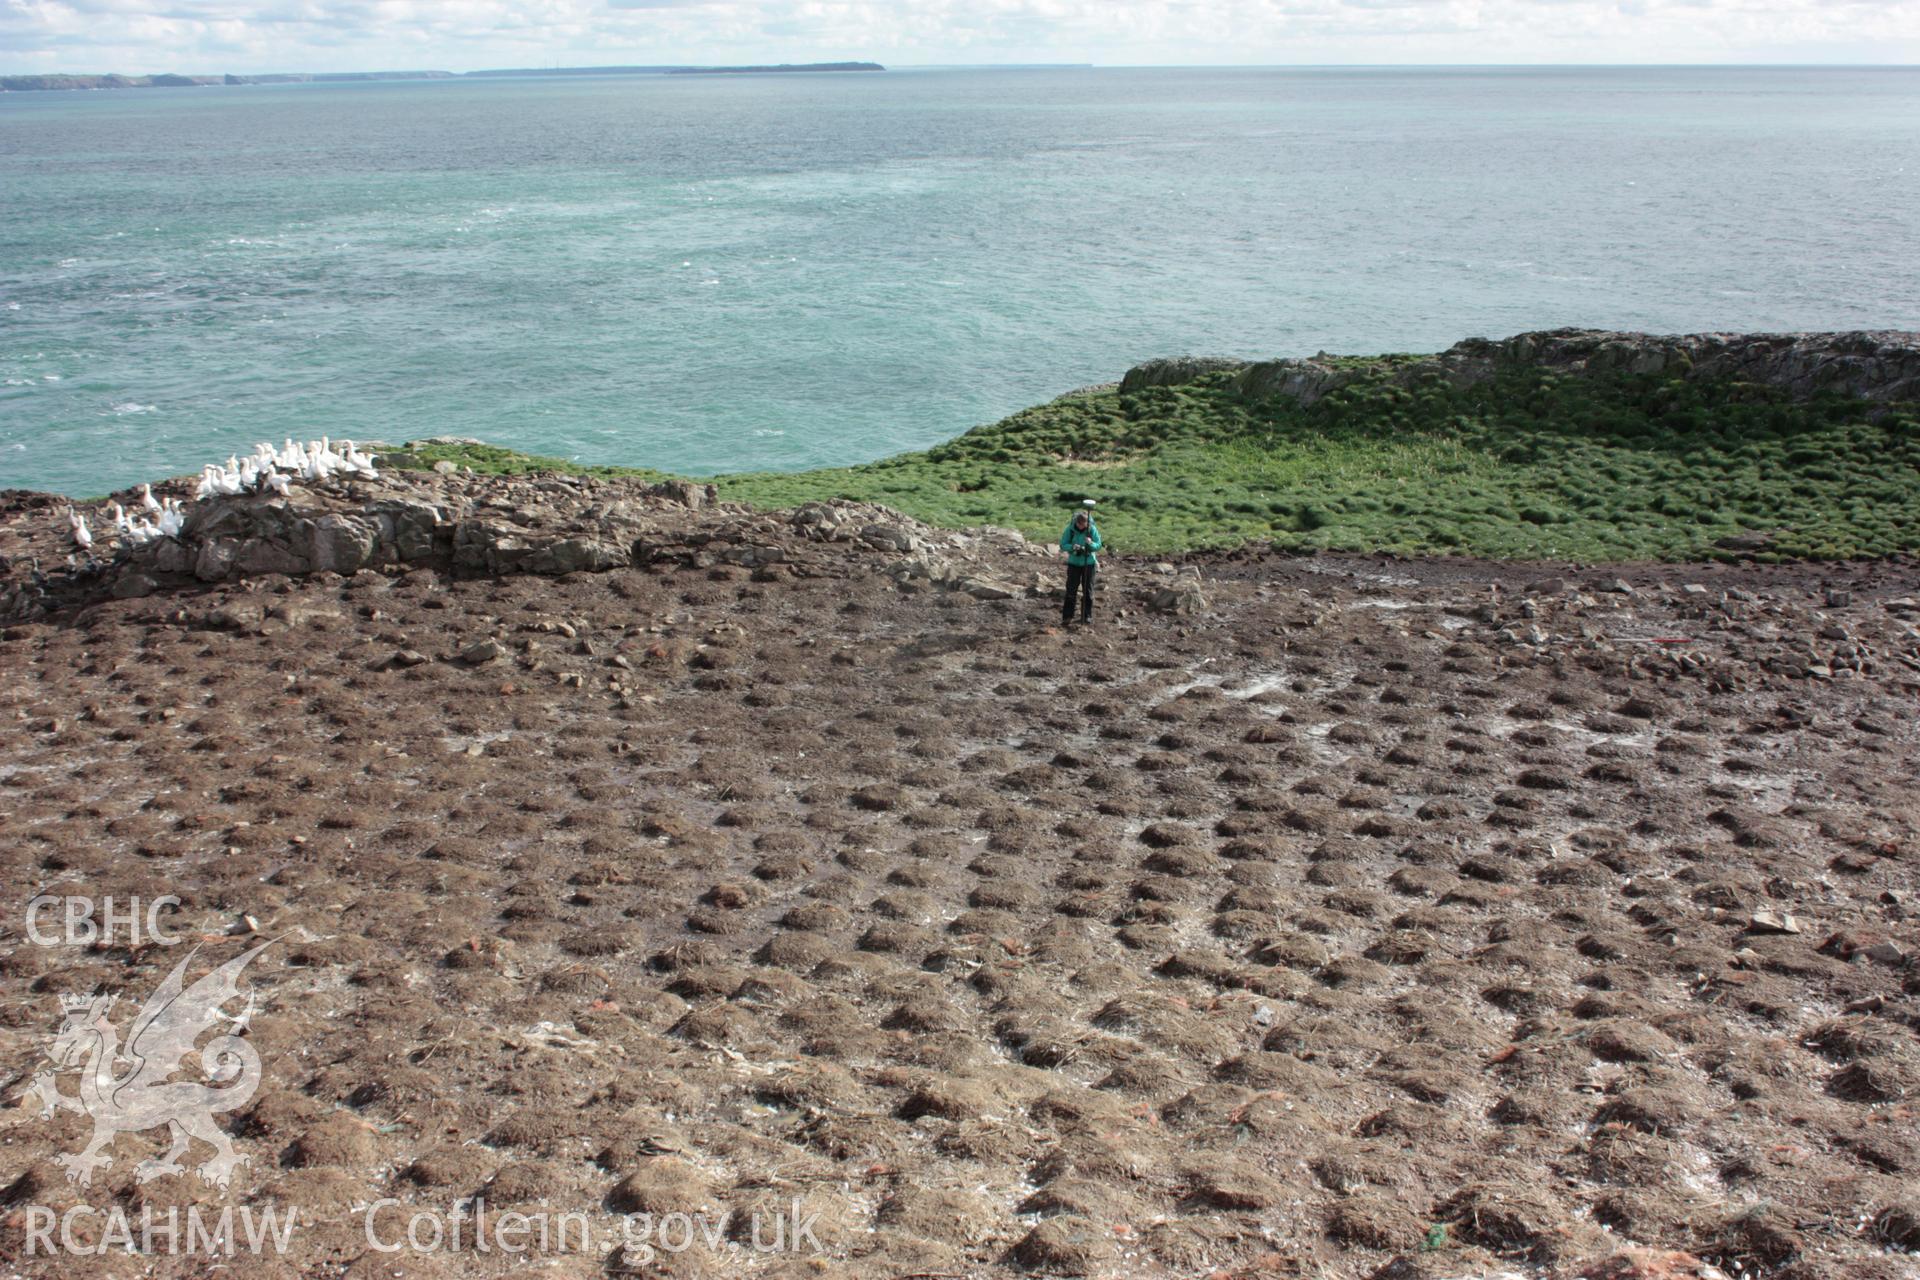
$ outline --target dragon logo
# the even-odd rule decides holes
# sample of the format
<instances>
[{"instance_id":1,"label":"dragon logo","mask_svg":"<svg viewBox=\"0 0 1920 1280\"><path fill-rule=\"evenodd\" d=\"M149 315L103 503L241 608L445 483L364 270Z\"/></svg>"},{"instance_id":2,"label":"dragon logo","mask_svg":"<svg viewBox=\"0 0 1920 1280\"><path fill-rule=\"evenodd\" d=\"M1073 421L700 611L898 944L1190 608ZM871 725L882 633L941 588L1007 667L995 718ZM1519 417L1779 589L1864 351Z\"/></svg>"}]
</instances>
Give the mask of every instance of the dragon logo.
<instances>
[{"instance_id":1,"label":"dragon logo","mask_svg":"<svg viewBox=\"0 0 1920 1280\"><path fill-rule=\"evenodd\" d=\"M271 941L225 962L183 990L183 976L198 947L172 970L132 1022L124 1049L108 1016L118 996L60 996L65 1019L47 1054L58 1070L82 1069L77 1098L60 1092L54 1072L39 1072L27 1097L40 1100L45 1117L60 1109L88 1114L94 1121L93 1135L83 1150L58 1157L70 1182L90 1186L95 1169L112 1163L105 1151L117 1134L169 1127L173 1143L162 1158L141 1161L135 1168L139 1182L182 1172L180 1161L195 1137L212 1146L216 1153L197 1169L203 1182L225 1189L236 1167L247 1162L212 1116L244 1106L258 1087L261 1063L254 1047L242 1038L255 1007L251 992L238 1016L225 1013L222 1007L240 998L239 974ZM199 1069L214 1085L170 1078L189 1069L187 1059L197 1053ZM198 1039L224 1022L227 1029L201 1046Z\"/></svg>"}]
</instances>

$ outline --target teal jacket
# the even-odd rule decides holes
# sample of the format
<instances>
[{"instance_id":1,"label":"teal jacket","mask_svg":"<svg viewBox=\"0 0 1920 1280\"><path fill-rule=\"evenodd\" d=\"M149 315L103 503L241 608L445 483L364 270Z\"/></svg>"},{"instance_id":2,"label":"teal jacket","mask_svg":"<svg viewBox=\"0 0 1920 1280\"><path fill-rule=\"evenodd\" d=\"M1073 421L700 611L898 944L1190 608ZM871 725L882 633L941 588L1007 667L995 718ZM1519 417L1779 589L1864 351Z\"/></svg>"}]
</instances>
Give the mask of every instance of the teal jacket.
<instances>
[{"instance_id":1,"label":"teal jacket","mask_svg":"<svg viewBox=\"0 0 1920 1280\"><path fill-rule=\"evenodd\" d=\"M1084 532L1077 530L1071 519L1060 539L1059 546L1068 552L1068 564L1077 566L1098 565L1097 553L1102 546L1102 538L1096 524L1090 517L1088 527Z\"/></svg>"}]
</instances>

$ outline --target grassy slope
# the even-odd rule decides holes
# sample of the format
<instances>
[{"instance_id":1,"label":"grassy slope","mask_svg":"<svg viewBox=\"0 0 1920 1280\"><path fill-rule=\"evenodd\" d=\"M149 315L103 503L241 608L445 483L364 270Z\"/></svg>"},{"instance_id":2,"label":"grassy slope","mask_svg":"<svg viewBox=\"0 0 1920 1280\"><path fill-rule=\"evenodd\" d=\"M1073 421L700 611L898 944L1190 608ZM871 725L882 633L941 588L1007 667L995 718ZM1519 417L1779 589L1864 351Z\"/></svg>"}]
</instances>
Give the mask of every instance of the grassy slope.
<instances>
[{"instance_id":1,"label":"grassy slope","mask_svg":"<svg viewBox=\"0 0 1920 1280\"><path fill-rule=\"evenodd\" d=\"M1648 377L1583 377L1520 369L1473 388L1393 385L1381 360L1378 377L1353 384L1307 409L1283 398L1247 402L1231 391L1231 374L1213 374L1184 387L1076 395L1029 409L927 451L851 468L718 477L723 498L776 508L833 496L878 501L942 525L1001 524L1051 538L1083 495L1099 498L1102 529L1116 546L1131 551L1169 551L1269 539L1283 547L1586 560L1711 557L1716 539L1745 530L1770 531L1781 556L1877 556L1920 549L1920 406L1909 405L1873 424L1860 401L1795 402L1767 388ZM483 470L559 469L654 474L578 467L489 448L428 446L419 459L451 458Z\"/></svg>"}]
</instances>

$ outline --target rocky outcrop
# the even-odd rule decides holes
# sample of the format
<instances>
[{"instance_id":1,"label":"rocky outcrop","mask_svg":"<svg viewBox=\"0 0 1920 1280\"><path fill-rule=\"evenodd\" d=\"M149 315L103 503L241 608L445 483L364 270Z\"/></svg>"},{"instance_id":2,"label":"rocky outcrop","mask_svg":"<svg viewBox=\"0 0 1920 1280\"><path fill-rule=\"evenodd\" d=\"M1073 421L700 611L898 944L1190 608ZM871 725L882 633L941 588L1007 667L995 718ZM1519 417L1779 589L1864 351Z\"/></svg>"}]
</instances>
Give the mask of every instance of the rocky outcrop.
<instances>
[{"instance_id":1,"label":"rocky outcrop","mask_svg":"<svg viewBox=\"0 0 1920 1280\"><path fill-rule=\"evenodd\" d=\"M1127 394L1151 387L1180 385L1192 382L1210 373L1245 368L1249 361L1228 357L1182 356L1152 360L1133 367L1123 377L1119 385L1120 393Z\"/></svg>"},{"instance_id":2,"label":"rocky outcrop","mask_svg":"<svg viewBox=\"0 0 1920 1280\"><path fill-rule=\"evenodd\" d=\"M1832 393L1873 401L1920 400L1920 333L1889 330L1786 334L1705 334L1662 336L1594 330L1564 329L1518 335L1502 342L1474 339L1463 341L1436 359L1453 377L1485 377L1505 366L1532 365L1567 372L1649 374L1752 383L1778 388L1799 399Z\"/></svg>"},{"instance_id":3,"label":"rocky outcrop","mask_svg":"<svg viewBox=\"0 0 1920 1280\"><path fill-rule=\"evenodd\" d=\"M1254 363L1243 368L1234 381L1236 392L1250 398L1283 396L1309 406L1332 392L1351 383L1373 375L1372 371L1353 366L1328 364L1323 356L1310 360L1282 360Z\"/></svg>"},{"instance_id":4,"label":"rocky outcrop","mask_svg":"<svg viewBox=\"0 0 1920 1280\"><path fill-rule=\"evenodd\" d=\"M1396 383L1413 384L1438 375L1457 386L1471 385L1513 368L1536 367L1570 375L1649 375L1747 383L1777 388L1798 399L1832 393L1881 403L1920 400L1920 333L1891 330L1784 334L1709 333L1671 336L1583 329L1528 332L1504 340L1468 339L1437 355L1417 358L1355 359L1320 354L1311 358L1248 362L1219 358L1186 357L1148 362L1127 372L1121 391L1187 383L1219 371L1235 371L1234 388L1246 397L1285 396L1307 406L1353 381L1377 378L1384 367Z\"/></svg>"},{"instance_id":5,"label":"rocky outcrop","mask_svg":"<svg viewBox=\"0 0 1920 1280\"><path fill-rule=\"evenodd\" d=\"M982 563L1005 563L1005 554L1047 556L1013 530L937 531L883 505L849 502L812 503L790 511L766 513L720 502L714 486L686 481L603 480L554 474L517 477L398 470L373 481L354 480L296 487L289 495L247 494L194 503L181 534L114 551L103 541L90 561L73 561L59 515L65 500L13 491L0 496L29 535L5 539L11 555L0 560L0 621L18 621L112 597L122 599L262 577L428 568L462 577L526 574L558 576L675 562L701 568L728 566L763 576L789 572L811 543L830 542L872 559L876 572L896 562L917 566L893 576L907 590L929 586L983 600L1005 599L1027 588ZM42 573L40 564L67 567Z\"/></svg>"},{"instance_id":6,"label":"rocky outcrop","mask_svg":"<svg viewBox=\"0 0 1920 1280\"><path fill-rule=\"evenodd\" d=\"M350 507L331 494L301 488L285 499L267 495L233 497L200 503L192 508L180 537L158 539L126 552L123 563L129 571L164 578L188 575L203 583L272 573L351 572L384 563L428 562L449 549L451 526L439 505L400 495L376 496Z\"/></svg>"}]
</instances>

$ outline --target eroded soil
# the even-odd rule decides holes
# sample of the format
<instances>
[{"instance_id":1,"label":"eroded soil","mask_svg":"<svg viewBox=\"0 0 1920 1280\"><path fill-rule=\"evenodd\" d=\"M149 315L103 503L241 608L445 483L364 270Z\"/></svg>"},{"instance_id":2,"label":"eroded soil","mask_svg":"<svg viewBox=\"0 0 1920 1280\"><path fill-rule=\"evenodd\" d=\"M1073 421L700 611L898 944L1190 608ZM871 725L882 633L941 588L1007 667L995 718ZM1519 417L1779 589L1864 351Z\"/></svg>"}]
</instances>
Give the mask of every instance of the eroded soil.
<instances>
[{"instance_id":1,"label":"eroded soil","mask_svg":"<svg viewBox=\"0 0 1920 1280\"><path fill-rule=\"evenodd\" d=\"M7 631L0 643L0 881L8 887L0 946L0 1256L28 1275L205 1275L204 1259L17 1256L29 1206L294 1205L301 1224L285 1257L223 1259L224 1275L646 1274L776 1276L1369 1276L1571 1270L1631 1243L1691 1250L1732 1271L1814 1277L1911 1277L1920 1240L1920 924L1916 924L1914 569L1642 569L1622 574L1361 560L1195 559L1207 605L1188 617L1143 608L1168 575L1123 559L1108 570L1096 628L1061 632L1050 599L988 601L895 585L871 550L798 542L785 563L459 581L427 571L272 581L111 603ZM263 1083L225 1125L250 1161L225 1194L188 1175L135 1181L165 1134L122 1135L90 1188L70 1186L55 1158L84 1144L88 1120L26 1099L71 992L119 991L121 1031L185 948L35 945L24 934L27 900L39 894L182 899L170 927L201 948L188 974L277 938L246 972ZM371 1252L365 1207L384 1198L442 1216L477 1195L496 1211L587 1213L593 1244L535 1257ZM725 1215L739 1238L642 1261L608 1235L621 1213ZM749 1215L799 1199L825 1257L741 1248ZM475 665L452 656L492 636L503 656Z\"/></svg>"}]
</instances>

